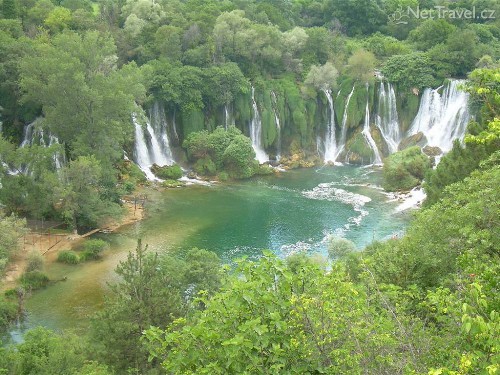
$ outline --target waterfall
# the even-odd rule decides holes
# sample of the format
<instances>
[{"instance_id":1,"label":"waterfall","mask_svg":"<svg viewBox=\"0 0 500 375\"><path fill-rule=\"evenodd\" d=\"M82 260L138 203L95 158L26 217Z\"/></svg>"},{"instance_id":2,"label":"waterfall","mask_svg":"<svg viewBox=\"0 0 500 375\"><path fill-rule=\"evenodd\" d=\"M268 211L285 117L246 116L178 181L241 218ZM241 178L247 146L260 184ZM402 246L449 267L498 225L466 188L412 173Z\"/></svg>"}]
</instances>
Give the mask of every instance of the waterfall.
<instances>
[{"instance_id":1,"label":"waterfall","mask_svg":"<svg viewBox=\"0 0 500 375\"><path fill-rule=\"evenodd\" d=\"M174 164L168 133L168 124L163 106L157 101L155 101L150 111L150 121L146 123L146 127L151 137L151 143L150 154L152 152L153 162L161 166Z\"/></svg>"},{"instance_id":2,"label":"waterfall","mask_svg":"<svg viewBox=\"0 0 500 375\"><path fill-rule=\"evenodd\" d=\"M337 154L337 148L335 132L335 115L333 103L333 99L330 90L323 90L328 102L329 106L329 110L330 116L329 115L327 130L325 139L325 143L324 162L326 163L331 162L335 162Z\"/></svg>"},{"instance_id":3,"label":"waterfall","mask_svg":"<svg viewBox=\"0 0 500 375\"><path fill-rule=\"evenodd\" d=\"M252 120L250 124L250 137L252 142L252 146L256 154L256 158L261 164L268 161L270 159L262 146L262 125L260 116L255 98L255 90L252 85L252 100L253 116Z\"/></svg>"},{"instance_id":4,"label":"waterfall","mask_svg":"<svg viewBox=\"0 0 500 375\"><path fill-rule=\"evenodd\" d=\"M145 173L147 178L151 180L156 179L150 169L153 164L161 166L170 165L175 162L172 155L168 133L168 124L166 120L166 116L163 108L159 102L155 102L152 107L150 113L150 118L145 120L145 127L141 126L135 113L131 116L135 127L135 160L141 170Z\"/></svg>"},{"instance_id":5,"label":"waterfall","mask_svg":"<svg viewBox=\"0 0 500 375\"><path fill-rule=\"evenodd\" d=\"M172 118L172 129L175 140L177 142L177 146L178 145L180 141L179 136L177 130L176 121L175 123L176 114L175 107L174 110Z\"/></svg>"},{"instance_id":6,"label":"waterfall","mask_svg":"<svg viewBox=\"0 0 500 375\"><path fill-rule=\"evenodd\" d=\"M465 134L467 124L470 117L468 106L469 93L459 90L459 85L465 82L460 80L452 80L446 86L442 95L438 92L442 87L435 89L426 88L423 94L420 105L419 110L410 128L408 135L412 135L421 132L427 137L427 145L439 147L444 153L450 151L453 145L453 141L456 139L462 140Z\"/></svg>"},{"instance_id":7,"label":"waterfall","mask_svg":"<svg viewBox=\"0 0 500 375\"><path fill-rule=\"evenodd\" d=\"M401 140L395 93L392 85L383 81L380 82L379 93L378 110L375 119L375 123L387 144L390 153L395 153Z\"/></svg>"},{"instance_id":8,"label":"waterfall","mask_svg":"<svg viewBox=\"0 0 500 375\"><path fill-rule=\"evenodd\" d=\"M381 164L382 160L379 151L375 142L370 132L370 117L369 104L369 100L368 83L367 85L367 100L365 114L365 118L364 127L362 133L374 154L374 160L372 164Z\"/></svg>"},{"instance_id":9,"label":"waterfall","mask_svg":"<svg viewBox=\"0 0 500 375\"><path fill-rule=\"evenodd\" d=\"M23 139L19 147L21 148L36 145L43 147L49 147L56 144L60 144L58 138L54 135L49 132L47 136L45 136L42 121L43 123L43 118L39 117L32 122L28 124L24 127L23 135ZM64 164L65 160L64 153L62 154L59 152L55 152L53 156L54 165L57 170L61 169ZM27 173L29 168L27 167L21 169ZM48 143L47 145L46 138L48 136Z\"/></svg>"},{"instance_id":10,"label":"waterfall","mask_svg":"<svg viewBox=\"0 0 500 375\"><path fill-rule=\"evenodd\" d=\"M232 113L232 105L227 103L224 106L224 124L226 131L231 125L235 125Z\"/></svg>"},{"instance_id":11,"label":"waterfall","mask_svg":"<svg viewBox=\"0 0 500 375\"><path fill-rule=\"evenodd\" d=\"M343 115L341 132L341 136L339 141L339 145L335 159L337 159L340 155L344 149L345 147L347 135L347 128L348 110L349 104L355 88L354 85L351 91L346 100L346 102Z\"/></svg>"},{"instance_id":12,"label":"waterfall","mask_svg":"<svg viewBox=\"0 0 500 375\"><path fill-rule=\"evenodd\" d=\"M281 134L281 124L280 122L276 95L274 91L271 91L271 95L273 100L273 108L274 114L277 133L277 149L276 160L279 162L281 158L282 141Z\"/></svg>"},{"instance_id":13,"label":"waterfall","mask_svg":"<svg viewBox=\"0 0 500 375\"><path fill-rule=\"evenodd\" d=\"M53 156L54 164L57 170L61 169L65 161L64 154L61 155L58 151ZM49 138L49 147L56 144L60 144L58 138L50 133Z\"/></svg>"},{"instance_id":14,"label":"waterfall","mask_svg":"<svg viewBox=\"0 0 500 375\"><path fill-rule=\"evenodd\" d=\"M135 114L133 114L132 118L135 128L135 158L137 164L140 168L146 175L149 180L155 180L156 178L152 172L151 172L150 168L153 163L150 156L148 146L144 134L144 130L142 126L138 122Z\"/></svg>"}]
</instances>

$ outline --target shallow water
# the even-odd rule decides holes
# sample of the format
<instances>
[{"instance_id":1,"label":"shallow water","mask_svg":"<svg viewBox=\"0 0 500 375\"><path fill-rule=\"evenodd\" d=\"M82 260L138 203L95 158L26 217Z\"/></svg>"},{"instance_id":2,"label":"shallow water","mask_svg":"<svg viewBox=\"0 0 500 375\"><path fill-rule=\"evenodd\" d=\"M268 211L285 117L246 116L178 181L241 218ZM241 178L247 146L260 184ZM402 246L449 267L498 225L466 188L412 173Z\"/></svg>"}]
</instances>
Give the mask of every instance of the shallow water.
<instances>
[{"instance_id":1,"label":"shallow water","mask_svg":"<svg viewBox=\"0 0 500 375\"><path fill-rule=\"evenodd\" d=\"M270 249L279 256L283 257L298 251L318 252L326 256L326 238L331 234L340 234L353 241L360 250L374 240L384 239L402 231L409 220L409 215L394 211L399 202L390 202L380 187L380 170L342 166L317 169L305 169L228 184L207 186L193 186L161 192L155 192L147 207L148 218L139 223L123 228L117 233L100 236L111 242L111 246L100 261L73 266L54 263L47 266L46 271L52 279L68 278L34 294L26 303L29 315L23 326L11 333L16 340L24 329L38 325L43 325L53 329L85 329L90 315L102 305L108 282L117 281L113 271L118 262L126 257L128 251L134 249L138 237L155 252L180 251L194 247L216 251L226 263L244 255L257 259L263 249Z\"/></svg>"}]
</instances>

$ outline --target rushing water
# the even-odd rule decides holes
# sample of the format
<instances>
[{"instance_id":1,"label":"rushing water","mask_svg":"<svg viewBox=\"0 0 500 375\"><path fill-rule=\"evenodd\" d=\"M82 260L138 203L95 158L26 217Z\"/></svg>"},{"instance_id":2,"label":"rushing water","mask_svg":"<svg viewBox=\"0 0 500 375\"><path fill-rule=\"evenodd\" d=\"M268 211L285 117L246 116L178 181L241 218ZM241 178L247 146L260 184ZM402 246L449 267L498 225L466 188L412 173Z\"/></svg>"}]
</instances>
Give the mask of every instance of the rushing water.
<instances>
[{"instance_id":1,"label":"rushing water","mask_svg":"<svg viewBox=\"0 0 500 375\"><path fill-rule=\"evenodd\" d=\"M329 108L329 115L328 119L327 130L325 139L324 152L324 162L326 163L330 162L334 163L337 156L337 151L336 136L335 132L336 130L334 106L331 90L323 90L328 102Z\"/></svg>"},{"instance_id":2,"label":"rushing water","mask_svg":"<svg viewBox=\"0 0 500 375\"><path fill-rule=\"evenodd\" d=\"M125 259L128 251L135 248L137 238L142 238L150 250L159 252L174 251L196 247L216 251L226 263L245 255L253 259L259 257L262 249L270 249L281 258L298 251L327 254L326 239L330 233L343 235L354 242L358 248L362 248L373 240L387 238L405 229L409 214L395 212L399 202L391 202L378 185L380 181L380 171L368 168L357 168L349 166L337 166L291 171L275 176L269 176L221 185L199 186L155 192L148 203L148 219L124 228L118 233L103 235L112 245L105 253L102 260L74 266L54 263L48 265L46 271L53 280L68 278L34 294L26 303L29 314L26 326L32 327L40 324L54 329L78 328L83 330L88 323L88 317L102 305L107 282L117 280L113 271L120 260Z\"/></svg>"},{"instance_id":3,"label":"rushing water","mask_svg":"<svg viewBox=\"0 0 500 375\"><path fill-rule=\"evenodd\" d=\"M269 161L269 157L265 151L262 142L262 125L261 118L257 104L255 98L255 89L252 85L251 91L252 95L252 106L253 116L250 125L250 137L252 142L252 146L256 154L256 158L261 164Z\"/></svg>"},{"instance_id":4,"label":"rushing water","mask_svg":"<svg viewBox=\"0 0 500 375\"><path fill-rule=\"evenodd\" d=\"M381 156L376 144L371 134L370 129L370 116L369 103L368 84L367 87L367 102L365 112L365 116L364 125L362 133L369 146L373 152L374 156L373 164L381 164L382 162Z\"/></svg>"},{"instance_id":5,"label":"rushing water","mask_svg":"<svg viewBox=\"0 0 500 375\"><path fill-rule=\"evenodd\" d=\"M393 86L387 82L381 81L379 88L378 112L375 118L377 126L386 142L389 149L389 153L393 153L397 151L398 145L401 140L395 93Z\"/></svg>"},{"instance_id":6,"label":"rushing water","mask_svg":"<svg viewBox=\"0 0 500 375\"><path fill-rule=\"evenodd\" d=\"M446 85L442 94L439 92L444 88L430 89L425 89L420 104L419 110L413 122L409 132L410 135L422 132L427 139L427 144L431 146L438 146L443 152L447 152L452 149L454 139L462 140L465 136L466 126L470 118L468 107L469 94L459 88L465 81L453 80Z\"/></svg>"}]
</instances>

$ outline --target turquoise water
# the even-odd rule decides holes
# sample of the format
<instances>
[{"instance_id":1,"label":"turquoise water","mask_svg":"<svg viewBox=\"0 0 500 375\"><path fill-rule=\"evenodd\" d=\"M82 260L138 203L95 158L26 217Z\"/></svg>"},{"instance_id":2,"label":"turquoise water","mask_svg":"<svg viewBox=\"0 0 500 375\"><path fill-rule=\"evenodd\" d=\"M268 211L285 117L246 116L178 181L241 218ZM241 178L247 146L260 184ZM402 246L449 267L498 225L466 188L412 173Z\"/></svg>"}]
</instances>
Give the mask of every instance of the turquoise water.
<instances>
[{"instance_id":1,"label":"turquoise water","mask_svg":"<svg viewBox=\"0 0 500 375\"><path fill-rule=\"evenodd\" d=\"M360 250L373 240L385 239L403 230L409 219L409 215L395 213L396 202L390 202L380 187L380 170L342 166L297 170L245 181L207 186L194 186L152 193L147 207L148 218L139 223L123 228L120 232L103 236L112 244L110 250L106 251L101 261L72 266L55 263L48 265L46 271L53 280L67 277L67 281L57 283L34 294L25 304L30 314L23 328L41 325L54 329L85 329L89 318L103 303L108 282L117 281L113 271L119 261L124 259L129 251L134 249L138 237L148 244L150 250L159 252L176 251L196 247L216 251L226 263L244 255L254 258L258 257L263 249L269 249L282 257L298 251L327 254L325 238L331 234L341 235L352 240Z\"/></svg>"}]
</instances>

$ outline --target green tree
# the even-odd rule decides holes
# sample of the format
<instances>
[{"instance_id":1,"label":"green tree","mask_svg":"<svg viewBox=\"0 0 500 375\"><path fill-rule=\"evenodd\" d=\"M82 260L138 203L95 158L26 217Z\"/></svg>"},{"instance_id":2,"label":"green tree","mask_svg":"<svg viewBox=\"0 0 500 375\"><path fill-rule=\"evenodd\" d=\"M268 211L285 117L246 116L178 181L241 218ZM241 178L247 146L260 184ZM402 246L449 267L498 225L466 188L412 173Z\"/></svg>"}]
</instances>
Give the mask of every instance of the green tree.
<instances>
[{"instance_id":1,"label":"green tree","mask_svg":"<svg viewBox=\"0 0 500 375\"><path fill-rule=\"evenodd\" d=\"M91 324L91 350L97 358L113 367L117 372L122 373L129 368L142 374L158 365L155 361L149 363L147 350L140 342L143 331L152 326L164 327L183 314L195 295L203 290L209 294L218 287L220 261L215 254L203 250L195 249L188 251L185 257L169 255L160 258L157 254L149 253L139 240L135 251L129 253L128 258L117 266L116 271L123 281L111 287L112 293L103 310L94 317Z\"/></svg>"},{"instance_id":2,"label":"green tree","mask_svg":"<svg viewBox=\"0 0 500 375\"><path fill-rule=\"evenodd\" d=\"M430 19L425 21L416 28L410 32L409 41L415 44L418 50L425 51L441 43L445 43L449 36L455 32L457 28L443 19Z\"/></svg>"},{"instance_id":3,"label":"green tree","mask_svg":"<svg viewBox=\"0 0 500 375\"><path fill-rule=\"evenodd\" d=\"M118 203L109 200L106 196L106 187L103 183L104 181L103 170L98 160L94 156L86 157L83 156L71 162L61 170L62 185L57 193L59 200L56 207L62 217L71 227L75 229L81 226L95 226L102 225L105 221L111 217L117 217L122 213L122 209Z\"/></svg>"},{"instance_id":4,"label":"green tree","mask_svg":"<svg viewBox=\"0 0 500 375\"><path fill-rule=\"evenodd\" d=\"M68 146L73 156L94 155L106 166L122 158L123 145L131 140L133 129L130 125L130 114L136 110L136 100L140 100L145 93L140 72L134 64L123 65L119 70L116 65L116 48L111 37L91 31L81 36L72 32L63 33L54 37L52 44L39 44L35 55L24 58L21 64L21 77L20 84L23 91L23 101L39 104L52 133Z\"/></svg>"},{"instance_id":5,"label":"green tree","mask_svg":"<svg viewBox=\"0 0 500 375\"><path fill-rule=\"evenodd\" d=\"M390 82L398 84L399 87L404 90L408 90L414 88L421 90L427 87L433 87L440 82L436 78L428 55L424 53L411 53L409 54L393 56L387 60L382 69L382 73Z\"/></svg>"},{"instance_id":6,"label":"green tree","mask_svg":"<svg viewBox=\"0 0 500 375\"><path fill-rule=\"evenodd\" d=\"M2 12L3 18L8 19L15 19L18 17L19 13L19 8L18 1L16 0L3 0L2 5Z\"/></svg>"},{"instance_id":7,"label":"green tree","mask_svg":"<svg viewBox=\"0 0 500 375\"><path fill-rule=\"evenodd\" d=\"M310 70L306 77L304 83L318 90L331 90L336 88L337 86L338 71L332 63L328 62L321 66L312 65Z\"/></svg>"},{"instance_id":8,"label":"green tree","mask_svg":"<svg viewBox=\"0 0 500 375\"><path fill-rule=\"evenodd\" d=\"M229 373L246 373L250 374L279 373L299 374L320 372L337 373L364 371L368 368L375 373L393 366L399 359L390 364L386 359L395 354L395 340L384 333L382 327L393 327L386 313L367 302L367 296L363 290L344 280L340 269L327 273L311 262L300 262L291 270L286 265L266 252L259 262L240 261L234 274L227 279L220 292L210 299L203 299L206 308L185 319L178 319L165 331L155 328L146 332L151 355L161 360L163 368L168 372L189 374L202 373L220 374Z\"/></svg>"},{"instance_id":9,"label":"green tree","mask_svg":"<svg viewBox=\"0 0 500 375\"><path fill-rule=\"evenodd\" d=\"M21 237L27 233L26 220L18 218L14 215L6 216L0 212L0 272L3 271L9 259L12 255L16 254L19 249L19 241Z\"/></svg>"},{"instance_id":10,"label":"green tree","mask_svg":"<svg viewBox=\"0 0 500 375\"><path fill-rule=\"evenodd\" d=\"M374 72L377 65L377 60L374 55L374 54L366 50L360 49L355 52L348 60L348 64L347 68L349 76L362 83L372 82L374 80L375 74Z\"/></svg>"}]
</instances>

